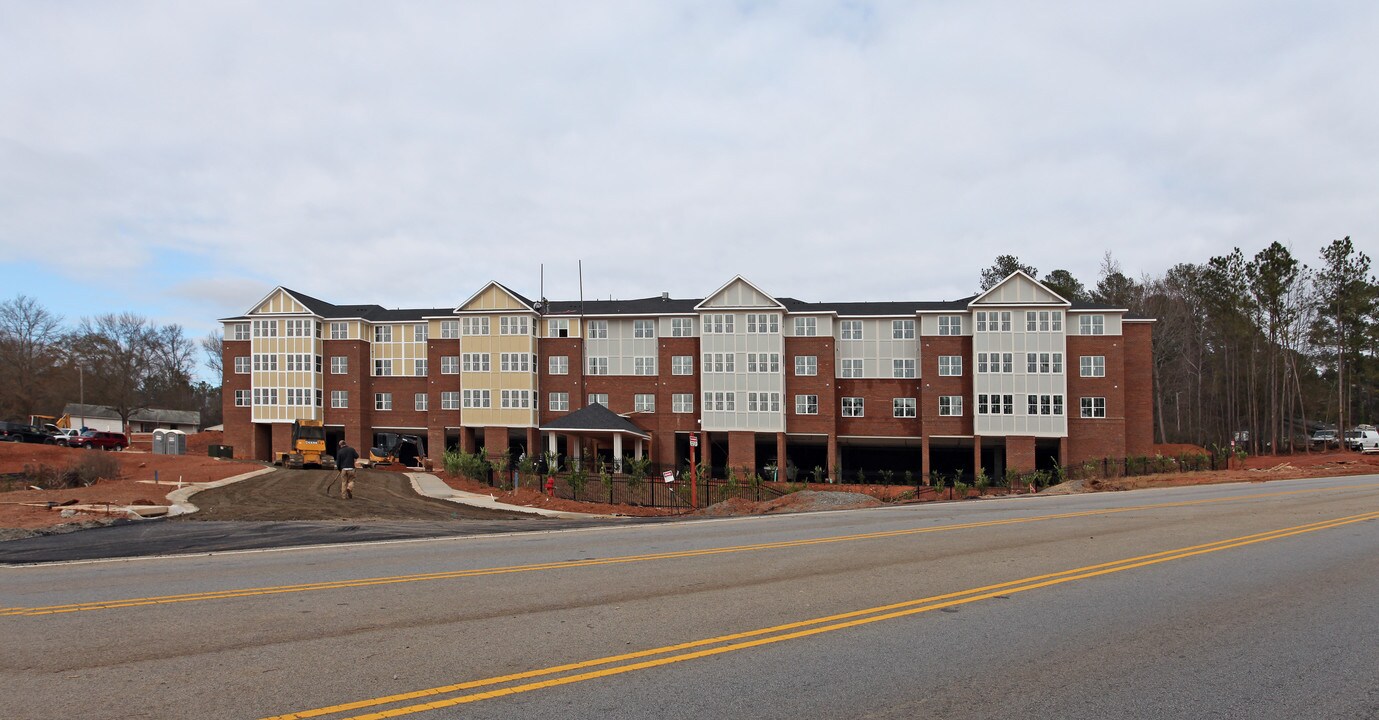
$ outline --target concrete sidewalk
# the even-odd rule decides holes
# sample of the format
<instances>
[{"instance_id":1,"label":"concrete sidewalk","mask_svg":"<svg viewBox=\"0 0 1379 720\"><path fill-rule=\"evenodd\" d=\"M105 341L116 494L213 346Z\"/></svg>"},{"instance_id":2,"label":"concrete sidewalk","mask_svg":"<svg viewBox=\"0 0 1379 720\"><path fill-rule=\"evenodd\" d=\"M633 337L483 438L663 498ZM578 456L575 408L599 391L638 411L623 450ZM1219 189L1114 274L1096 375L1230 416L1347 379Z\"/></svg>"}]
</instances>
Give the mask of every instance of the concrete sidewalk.
<instances>
[{"instance_id":1,"label":"concrete sidewalk","mask_svg":"<svg viewBox=\"0 0 1379 720\"><path fill-rule=\"evenodd\" d=\"M559 511L502 503L488 495L456 490L437 477L428 473L410 472L405 474L410 478L413 489L420 495L480 508L532 514L548 517L567 519L585 519L614 517L609 515Z\"/></svg>"}]
</instances>

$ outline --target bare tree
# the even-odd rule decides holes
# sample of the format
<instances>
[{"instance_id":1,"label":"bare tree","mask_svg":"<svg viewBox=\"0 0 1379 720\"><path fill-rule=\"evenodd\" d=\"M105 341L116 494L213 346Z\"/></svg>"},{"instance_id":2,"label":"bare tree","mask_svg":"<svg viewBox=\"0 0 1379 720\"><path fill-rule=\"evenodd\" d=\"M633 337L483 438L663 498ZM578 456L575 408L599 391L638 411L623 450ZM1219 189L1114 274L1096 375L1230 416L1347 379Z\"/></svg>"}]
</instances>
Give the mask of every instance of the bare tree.
<instances>
[{"instance_id":1,"label":"bare tree","mask_svg":"<svg viewBox=\"0 0 1379 720\"><path fill-rule=\"evenodd\" d=\"M206 365L212 370L217 383L223 377L223 333L216 329L198 342L206 355Z\"/></svg>"},{"instance_id":2,"label":"bare tree","mask_svg":"<svg viewBox=\"0 0 1379 720\"><path fill-rule=\"evenodd\" d=\"M21 294L0 304L0 373L6 380L0 387L0 411L6 415L25 416L35 413L50 394L49 381L61 353L62 318L43 307L33 298Z\"/></svg>"},{"instance_id":3,"label":"bare tree","mask_svg":"<svg viewBox=\"0 0 1379 720\"><path fill-rule=\"evenodd\" d=\"M118 314L111 313L83 319L73 339L73 347L88 370L88 396L100 404L107 405L117 413L126 427L132 414L148 406L144 388L158 361L155 351L158 331L143 317L127 312Z\"/></svg>"}]
</instances>

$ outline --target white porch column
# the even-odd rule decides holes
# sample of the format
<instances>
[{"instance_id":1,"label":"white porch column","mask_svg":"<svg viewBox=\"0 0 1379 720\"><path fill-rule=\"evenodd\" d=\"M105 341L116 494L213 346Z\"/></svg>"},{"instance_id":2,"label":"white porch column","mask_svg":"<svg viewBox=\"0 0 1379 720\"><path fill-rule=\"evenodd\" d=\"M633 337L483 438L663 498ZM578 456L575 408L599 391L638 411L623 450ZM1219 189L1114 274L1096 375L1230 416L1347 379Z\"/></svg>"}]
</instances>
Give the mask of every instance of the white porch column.
<instances>
[{"instance_id":1,"label":"white porch column","mask_svg":"<svg viewBox=\"0 0 1379 720\"><path fill-rule=\"evenodd\" d=\"M556 433L550 433L547 435L548 447L548 452L552 455L556 455L558 448L558 438Z\"/></svg>"},{"instance_id":2,"label":"white porch column","mask_svg":"<svg viewBox=\"0 0 1379 720\"><path fill-rule=\"evenodd\" d=\"M634 451L634 457L639 460L642 459L644 450L643 440L639 437L638 437L635 444Z\"/></svg>"},{"instance_id":3,"label":"white porch column","mask_svg":"<svg viewBox=\"0 0 1379 720\"><path fill-rule=\"evenodd\" d=\"M623 459L622 454L622 438L621 433L613 433L613 463L615 472L622 472Z\"/></svg>"}]
</instances>

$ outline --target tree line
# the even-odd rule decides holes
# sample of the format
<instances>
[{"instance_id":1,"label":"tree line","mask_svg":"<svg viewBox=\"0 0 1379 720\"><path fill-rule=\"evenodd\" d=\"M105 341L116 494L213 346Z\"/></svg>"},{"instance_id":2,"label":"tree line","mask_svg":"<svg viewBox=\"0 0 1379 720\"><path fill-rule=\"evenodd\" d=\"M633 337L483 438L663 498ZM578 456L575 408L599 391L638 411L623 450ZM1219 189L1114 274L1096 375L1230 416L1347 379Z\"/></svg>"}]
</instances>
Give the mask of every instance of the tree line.
<instances>
[{"instance_id":1,"label":"tree line","mask_svg":"<svg viewBox=\"0 0 1379 720\"><path fill-rule=\"evenodd\" d=\"M160 325L134 313L106 313L70 322L44 307L37 299L22 294L0 303L0 411L0 418L27 422L31 415L60 415L65 404L84 398L86 404L110 406L126 424L136 411L149 408L200 411L203 426L221 423L220 384L195 380L197 347L204 350L218 379L220 361L218 332L198 342L189 339L179 324Z\"/></svg>"},{"instance_id":2,"label":"tree line","mask_svg":"<svg viewBox=\"0 0 1379 720\"><path fill-rule=\"evenodd\" d=\"M1321 427L1344 429L1379 419L1379 289L1370 260L1347 236L1323 247L1314 267L1303 262L1278 241L1249 256L1240 249L1196 263L1178 263L1157 276L1128 277L1109 253L1104 257L1097 285L1088 289L1067 270L1053 270L1040 280L1068 300L1101 304L1126 309L1134 315L1155 319L1153 361L1155 434L1158 442L1225 446L1234 440L1254 453L1305 448L1309 431ZM980 275L985 290L1018 268L1037 278L1037 271L1012 255L1002 255Z\"/></svg>"}]
</instances>

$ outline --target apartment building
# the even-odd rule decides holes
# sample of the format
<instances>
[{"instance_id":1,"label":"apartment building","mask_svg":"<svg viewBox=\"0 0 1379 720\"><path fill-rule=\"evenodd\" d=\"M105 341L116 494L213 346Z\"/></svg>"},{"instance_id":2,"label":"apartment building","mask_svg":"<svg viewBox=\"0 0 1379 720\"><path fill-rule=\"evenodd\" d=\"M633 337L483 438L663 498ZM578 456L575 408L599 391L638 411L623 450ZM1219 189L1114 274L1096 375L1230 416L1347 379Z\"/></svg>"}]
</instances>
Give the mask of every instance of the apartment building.
<instances>
[{"instance_id":1,"label":"apartment building","mask_svg":"<svg viewBox=\"0 0 1379 720\"><path fill-rule=\"evenodd\" d=\"M361 447L372 445L376 432L420 434L434 460L450 447L605 459L646 456L666 468L687 463L690 433L698 434L700 457L721 472L757 473L782 459L806 473L816 467L851 480L858 469L971 474L979 464L990 476L1093 459L1151 454L1151 320L1131 317L1125 309L1070 302L1018 271L981 295L954 301L812 302L771 295L739 275L703 298L536 302L494 281L455 307L391 310L375 305L337 305L279 287L241 316L224 319L224 435L239 457L265 459L288 446L293 418L324 420L332 448L342 439Z\"/></svg>"}]
</instances>

